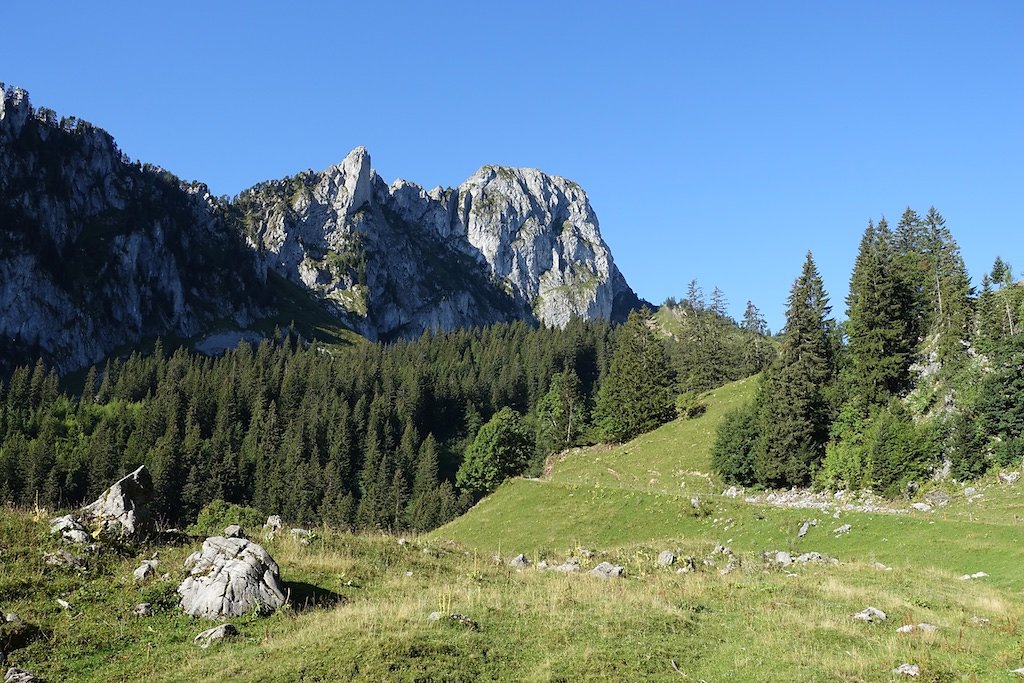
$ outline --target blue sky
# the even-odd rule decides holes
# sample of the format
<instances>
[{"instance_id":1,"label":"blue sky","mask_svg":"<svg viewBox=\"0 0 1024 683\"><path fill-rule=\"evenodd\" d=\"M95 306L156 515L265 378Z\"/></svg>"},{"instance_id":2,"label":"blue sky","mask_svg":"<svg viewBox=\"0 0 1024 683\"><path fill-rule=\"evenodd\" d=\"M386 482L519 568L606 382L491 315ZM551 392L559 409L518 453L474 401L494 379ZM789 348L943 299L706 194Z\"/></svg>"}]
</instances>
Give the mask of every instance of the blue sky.
<instances>
[{"instance_id":1,"label":"blue sky","mask_svg":"<svg viewBox=\"0 0 1024 683\"><path fill-rule=\"evenodd\" d=\"M376 169L388 182L399 176L426 185L457 185L484 163L527 166L575 179L587 190L620 269L640 295L654 302L684 294L690 278L723 289L737 317L750 298L762 309L773 329L781 327L786 295L807 250L813 250L837 313L842 313L850 270L865 222L884 214L894 223L908 204L923 213L932 204L945 215L976 281L999 253L1024 273L1024 218L1017 201L1024 196L1024 3L1016 2L818 2L496 3L296 3L104 3L94 6L10 2L3 10L4 44L0 80L29 89L34 104L88 120L111 131L126 154L208 183L216 194L234 194L253 183L335 163L356 145L368 146Z\"/></svg>"}]
</instances>

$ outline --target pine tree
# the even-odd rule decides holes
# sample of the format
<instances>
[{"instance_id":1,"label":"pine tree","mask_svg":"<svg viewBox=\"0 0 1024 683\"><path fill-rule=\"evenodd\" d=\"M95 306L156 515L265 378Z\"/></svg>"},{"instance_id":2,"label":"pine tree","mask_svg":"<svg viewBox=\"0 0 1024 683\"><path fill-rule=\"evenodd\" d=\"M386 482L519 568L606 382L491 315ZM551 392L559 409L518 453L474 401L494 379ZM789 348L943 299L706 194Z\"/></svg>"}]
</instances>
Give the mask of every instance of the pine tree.
<instances>
[{"instance_id":1,"label":"pine tree","mask_svg":"<svg viewBox=\"0 0 1024 683\"><path fill-rule=\"evenodd\" d=\"M937 334L939 360L945 364L959 365L965 357L963 342L970 339L970 284L959 248L945 224L945 220L935 208L931 206L924 220L928 233L927 237L930 260L930 284L933 308L933 321L932 330Z\"/></svg>"},{"instance_id":2,"label":"pine tree","mask_svg":"<svg viewBox=\"0 0 1024 683\"><path fill-rule=\"evenodd\" d=\"M829 338L834 321L828 317L830 309L826 292L812 256L809 251L801 274L794 283L789 297L785 326L779 353L760 385L756 401L760 407L758 442L752 453L754 475L758 483L770 486L802 485L807 483L824 454L829 424L829 410L823 390L833 377L835 369Z\"/></svg>"},{"instance_id":3,"label":"pine tree","mask_svg":"<svg viewBox=\"0 0 1024 683\"><path fill-rule=\"evenodd\" d=\"M674 417L674 377L664 347L648 326L649 310L631 312L627 320L618 330L610 371L600 388L595 409L595 420L609 440L617 442L625 441L659 426Z\"/></svg>"},{"instance_id":4,"label":"pine tree","mask_svg":"<svg viewBox=\"0 0 1024 683\"><path fill-rule=\"evenodd\" d=\"M441 501L438 490L438 473L439 459L437 442L431 432L424 440L421 446L407 512L409 527L419 531L431 530L441 522Z\"/></svg>"}]
</instances>

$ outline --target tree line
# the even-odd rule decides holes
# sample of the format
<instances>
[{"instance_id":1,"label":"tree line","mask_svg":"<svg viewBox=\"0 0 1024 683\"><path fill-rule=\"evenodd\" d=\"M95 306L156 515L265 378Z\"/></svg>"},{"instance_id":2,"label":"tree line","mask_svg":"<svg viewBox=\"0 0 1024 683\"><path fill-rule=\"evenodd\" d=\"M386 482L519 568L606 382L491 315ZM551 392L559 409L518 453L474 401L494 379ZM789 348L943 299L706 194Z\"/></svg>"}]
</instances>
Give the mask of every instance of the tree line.
<instances>
[{"instance_id":1,"label":"tree line","mask_svg":"<svg viewBox=\"0 0 1024 683\"><path fill-rule=\"evenodd\" d=\"M884 218L866 227L851 277L845 323L836 322L821 278L810 252L791 290L777 358L766 368L753 403L728 415L718 433L712 456L714 468L730 482L769 487L816 485L829 488L871 488L894 496L946 463L954 477L971 478L994 466L1019 464L1024 453L1024 339L1017 324L1024 312L1024 287L1013 284L1012 268L999 257L983 279L981 293L974 292L957 244L940 213L932 207L923 217L908 207L894 230Z\"/></svg>"}]
</instances>

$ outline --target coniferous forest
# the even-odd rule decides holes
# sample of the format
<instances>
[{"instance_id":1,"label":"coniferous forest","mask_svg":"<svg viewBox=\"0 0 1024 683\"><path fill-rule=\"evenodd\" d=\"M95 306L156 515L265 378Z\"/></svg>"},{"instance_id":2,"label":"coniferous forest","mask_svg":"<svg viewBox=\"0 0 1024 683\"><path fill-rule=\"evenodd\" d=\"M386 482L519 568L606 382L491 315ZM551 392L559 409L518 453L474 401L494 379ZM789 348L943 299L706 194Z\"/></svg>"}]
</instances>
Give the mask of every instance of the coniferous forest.
<instances>
[{"instance_id":1,"label":"coniferous forest","mask_svg":"<svg viewBox=\"0 0 1024 683\"><path fill-rule=\"evenodd\" d=\"M700 417L700 392L764 370L755 400L726 417L713 450L713 467L729 482L765 487L869 488L893 496L940 470L963 480L1024 458L1024 288L1014 283L1011 265L998 258L974 292L956 243L936 209L922 217L908 208L894 230L884 219L866 226L850 281L846 321L838 322L811 253L791 289L784 330L772 339L757 308L748 302L742 323L731 320L717 288L709 306L694 280L684 301L668 300L657 315L638 310L622 325L574 320L565 329L533 328L523 322L423 336L415 341L323 347L289 330L213 359L180 349L119 357L77 379L61 378L42 364L18 368L0 384L0 498L25 505L72 506L95 497L112 480L143 463L154 473L157 514L171 525L194 519L203 506L216 500L247 505L301 522L352 528L430 529L455 517L510 476L541 473L546 456L572 446L606 441L623 442L676 417Z\"/></svg>"},{"instance_id":2,"label":"coniferous forest","mask_svg":"<svg viewBox=\"0 0 1024 683\"><path fill-rule=\"evenodd\" d=\"M993 467L1019 465L1024 454L1024 340L1018 324L1024 313L1024 288L1014 282L1010 265L997 257L979 292L974 292L957 244L940 213L932 207L923 217L908 207L893 230L884 218L868 224L861 241L846 302L846 321L838 323L812 255L808 254L801 272L792 287L777 356L764 373L755 401L727 417L713 449L714 468L727 480L747 485L775 487L814 485L829 489L870 489L895 497L937 474L968 480Z\"/></svg>"}]
</instances>

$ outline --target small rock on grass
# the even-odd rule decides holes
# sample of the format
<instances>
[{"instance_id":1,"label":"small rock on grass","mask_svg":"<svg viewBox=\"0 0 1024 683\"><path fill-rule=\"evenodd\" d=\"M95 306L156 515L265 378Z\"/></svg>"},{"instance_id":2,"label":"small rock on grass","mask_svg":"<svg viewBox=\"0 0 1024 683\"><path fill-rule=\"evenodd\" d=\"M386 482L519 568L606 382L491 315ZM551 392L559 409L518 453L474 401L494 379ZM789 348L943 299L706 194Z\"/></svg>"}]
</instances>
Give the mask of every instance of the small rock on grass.
<instances>
[{"instance_id":1,"label":"small rock on grass","mask_svg":"<svg viewBox=\"0 0 1024 683\"><path fill-rule=\"evenodd\" d=\"M232 624L226 623L204 631L194 637L194 642L202 648L208 648L213 641L223 639L227 637L239 635L239 630Z\"/></svg>"},{"instance_id":2,"label":"small rock on grass","mask_svg":"<svg viewBox=\"0 0 1024 683\"><path fill-rule=\"evenodd\" d=\"M591 575L604 579L608 579L622 576L624 570L623 566L614 565L608 562L602 562L590 571Z\"/></svg>"},{"instance_id":3,"label":"small rock on grass","mask_svg":"<svg viewBox=\"0 0 1024 683\"><path fill-rule=\"evenodd\" d=\"M664 550L659 554L658 559L658 566L669 566L674 564L676 560L676 555L672 551L668 550Z\"/></svg>"},{"instance_id":4,"label":"small rock on grass","mask_svg":"<svg viewBox=\"0 0 1024 683\"><path fill-rule=\"evenodd\" d=\"M34 675L28 671L15 667L8 668L4 678L4 683L33 683L39 680Z\"/></svg>"},{"instance_id":5,"label":"small rock on grass","mask_svg":"<svg viewBox=\"0 0 1024 683\"><path fill-rule=\"evenodd\" d=\"M881 610L870 606L859 612L853 615L852 615L854 619L870 623L881 622L887 620L887 615Z\"/></svg>"},{"instance_id":6,"label":"small rock on grass","mask_svg":"<svg viewBox=\"0 0 1024 683\"><path fill-rule=\"evenodd\" d=\"M905 663L892 670L892 673L901 674L911 677L918 677L920 674L920 667L915 664Z\"/></svg>"},{"instance_id":7,"label":"small rock on grass","mask_svg":"<svg viewBox=\"0 0 1024 683\"><path fill-rule=\"evenodd\" d=\"M151 603L145 602L136 605L133 609L133 613L137 616L144 617L152 615L152 607Z\"/></svg>"},{"instance_id":8,"label":"small rock on grass","mask_svg":"<svg viewBox=\"0 0 1024 683\"><path fill-rule=\"evenodd\" d=\"M907 624L902 626L897 629L897 633L905 634L917 631L928 633L937 631L938 627L932 624L926 623L922 623L918 624Z\"/></svg>"},{"instance_id":9,"label":"small rock on grass","mask_svg":"<svg viewBox=\"0 0 1024 683\"><path fill-rule=\"evenodd\" d=\"M471 630L479 630L479 624L463 614L459 613L452 613L446 614L440 611L430 612L428 619L431 621L439 621L443 619L447 619Z\"/></svg>"},{"instance_id":10,"label":"small rock on grass","mask_svg":"<svg viewBox=\"0 0 1024 683\"><path fill-rule=\"evenodd\" d=\"M530 566L530 560L523 554L519 554L512 559L509 564L513 567L518 568L525 568Z\"/></svg>"},{"instance_id":11,"label":"small rock on grass","mask_svg":"<svg viewBox=\"0 0 1024 683\"><path fill-rule=\"evenodd\" d=\"M833 530L833 534L840 535L849 533L852 528L851 524L845 524Z\"/></svg>"}]
</instances>

